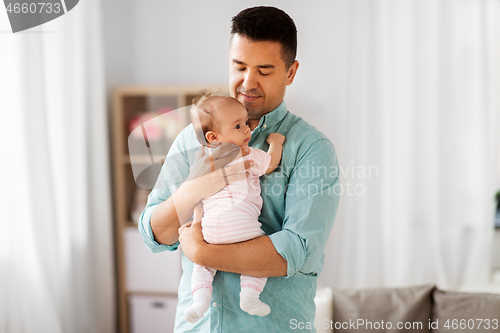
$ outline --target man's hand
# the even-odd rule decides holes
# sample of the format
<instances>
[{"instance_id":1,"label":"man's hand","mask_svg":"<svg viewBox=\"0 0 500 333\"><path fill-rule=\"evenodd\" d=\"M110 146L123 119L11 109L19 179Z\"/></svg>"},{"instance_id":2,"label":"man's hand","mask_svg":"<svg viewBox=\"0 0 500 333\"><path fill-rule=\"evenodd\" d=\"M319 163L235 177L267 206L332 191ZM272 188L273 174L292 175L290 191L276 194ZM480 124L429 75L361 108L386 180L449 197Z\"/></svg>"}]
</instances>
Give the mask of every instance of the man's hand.
<instances>
[{"instance_id":1,"label":"man's hand","mask_svg":"<svg viewBox=\"0 0 500 333\"><path fill-rule=\"evenodd\" d=\"M236 144L227 142L215 142L210 144L211 156L206 154L205 151L204 146L201 146L196 154L195 161L189 168L190 172L186 181L193 180L202 177L215 171L239 157L248 155L249 151L247 147L238 147ZM245 170L242 167L240 171Z\"/></svg>"},{"instance_id":2,"label":"man's hand","mask_svg":"<svg viewBox=\"0 0 500 333\"><path fill-rule=\"evenodd\" d=\"M185 256L193 262L198 263L197 256L198 253L203 250L203 246L207 244L203 237L201 223L203 212L203 205L199 202L194 209L194 215L193 220L185 224L179 228L179 241L183 252Z\"/></svg>"},{"instance_id":3,"label":"man's hand","mask_svg":"<svg viewBox=\"0 0 500 333\"><path fill-rule=\"evenodd\" d=\"M196 158L193 164L190 168L190 174L184 183L190 183L195 190L195 195L199 201L203 198L214 194L228 184L248 177L245 170L253 165L253 161L247 161L227 167L223 167L235 159L248 155L250 151L248 147L239 147L233 143L224 142L220 143L211 143L211 154L206 154L202 146L197 153Z\"/></svg>"}]
</instances>

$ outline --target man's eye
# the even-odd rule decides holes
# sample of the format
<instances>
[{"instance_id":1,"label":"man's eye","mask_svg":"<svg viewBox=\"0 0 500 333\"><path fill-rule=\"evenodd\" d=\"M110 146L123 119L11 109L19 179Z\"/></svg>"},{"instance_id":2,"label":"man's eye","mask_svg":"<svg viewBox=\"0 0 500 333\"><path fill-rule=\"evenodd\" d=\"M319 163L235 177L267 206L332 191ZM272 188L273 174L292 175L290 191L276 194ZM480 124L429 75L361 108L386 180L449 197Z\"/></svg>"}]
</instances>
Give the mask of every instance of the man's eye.
<instances>
[{"instance_id":1,"label":"man's eye","mask_svg":"<svg viewBox=\"0 0 500 333\"><path fill-rule=\"evenodd\" d=\"M236 67L236 70L240 71L244 71L245 70L244 66L243 68L240 68Z\"/></svg>"},{"instance_id":2,"label":"man's eye","mask_svg":"<svg viewBox=\"0 0 500 333\"><path fill-rule=\"evenodd\" d=\"M271 74L269 73L264 73L260 72L260 74L263 76L267 76Z\"/></svg>"},{"instance_id":3,"label":"man's eye","mask_svg":"<svg viewBox=\"0 0 500 333\"><path fill-rule=\"evenodd\" d=\"M240 129L240 125L238 125L240 124L236 125L235 129L236 127L236 129Z\"/></svg>"}]
</instances>

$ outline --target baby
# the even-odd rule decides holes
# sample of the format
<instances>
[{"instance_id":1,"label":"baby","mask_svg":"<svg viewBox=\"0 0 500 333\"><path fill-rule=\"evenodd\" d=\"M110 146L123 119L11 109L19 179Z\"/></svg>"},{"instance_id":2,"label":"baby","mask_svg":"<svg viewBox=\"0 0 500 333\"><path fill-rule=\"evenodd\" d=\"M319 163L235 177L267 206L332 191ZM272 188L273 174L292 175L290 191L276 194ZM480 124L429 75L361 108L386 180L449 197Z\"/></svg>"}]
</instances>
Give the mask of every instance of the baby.
<instances>
[{"instance_id":1,"label":"baby","mask_svg":"<svg viewBox=\"0 0 500 333\"><path fill-rule=\"evenodd\" d=\"M247 170L249 174L248 178L230 183L214 195L202 199L204 213L201 221L204 239L209 243L218 244L224 244L244 241L265 235L258 220L263 202L261 196L259 177L276 169L281 161L282 149L285 137L277 133L271 133L266 140L270 145L267 153L261 150L249 147L250 153L244 159L253 161L253 166ZM241 147L248 146L251 136L246 108L236 99L229 97L205 93L194 105L191 112L193 123L198 139L203 146L208 143L206 149L210 150L210 143L217 142L231 142ZM204 312L208 310L212 295L212 282L217 270L194 264L191 283L191 289L193 297L193 303L184 313L185 320L189 322L195 322L203 317ZM240 308L252 315L264 316L270 314L270 307L258 299L268 279L241 275ZM242 162L243 157L232 161L229 165Z\"/></svg>"}]
</instances>

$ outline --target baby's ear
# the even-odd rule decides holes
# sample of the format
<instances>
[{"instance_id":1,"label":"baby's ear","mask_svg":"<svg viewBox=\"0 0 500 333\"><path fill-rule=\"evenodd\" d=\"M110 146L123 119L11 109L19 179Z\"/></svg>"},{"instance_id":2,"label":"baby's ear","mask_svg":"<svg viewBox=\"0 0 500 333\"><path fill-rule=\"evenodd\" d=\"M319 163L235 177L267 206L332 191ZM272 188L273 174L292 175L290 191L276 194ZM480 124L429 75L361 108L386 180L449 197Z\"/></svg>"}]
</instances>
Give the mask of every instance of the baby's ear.
<instances>
[{"instance_id":1,"label":"baby's ear","mask_svg":"<svg viewBox=\"0 0 500 333\"><path fill-rule=\"evenodd\" d=\"M211 143L209 142L214 142L218 141L218 137L216 132L210 131L208 131L205 136L208 142Z\"/></svg>"}]
</instances>

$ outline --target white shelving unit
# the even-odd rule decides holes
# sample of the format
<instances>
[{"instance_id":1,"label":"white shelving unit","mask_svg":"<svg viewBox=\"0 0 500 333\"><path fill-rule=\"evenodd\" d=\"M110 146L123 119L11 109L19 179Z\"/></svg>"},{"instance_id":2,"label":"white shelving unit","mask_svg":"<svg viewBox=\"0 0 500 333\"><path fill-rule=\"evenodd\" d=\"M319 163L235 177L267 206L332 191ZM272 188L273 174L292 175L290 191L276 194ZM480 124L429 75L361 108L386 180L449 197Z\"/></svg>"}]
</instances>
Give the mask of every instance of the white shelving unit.
<instances>
[{"instance_id":1,"label":"white shelving unit","mask_svg":"<svg viewBox=\"0 0 500 333\"><path fill-rule=\"evenodd\" d=\"M116 272L118 323L119 333L172 332L177 298L177 290L181 274L180 251L153 254L145 246L137 228L137 221L133 221L132 214L134 203L138 197L144 198L149 191L144 189L138 189L134 176L131 161L135 164L143 164L146 168L153 160L159 162L163 160L174 138L190 122L188 108L174 111L167 116L164 130L148 138L147 147L154 146L156 150L150 155L129 155L129 135L133 130L130 123L139 117L160 114L168 110L175 110L190 105L192 100L203 88L227 94L227 88L220 86L158 86L156 87L119 87L115 89L113 99L113 181L114 203ZM131 144L144 145L143 137L136 140L132 139ZM143 196L137 196L138 190Z\"/></svg>"}]
</instances>

